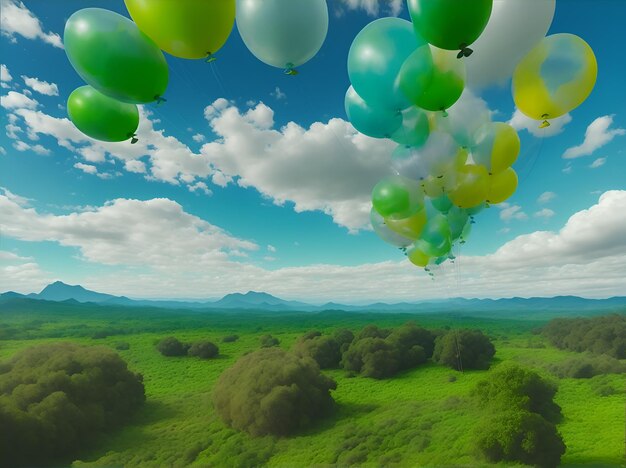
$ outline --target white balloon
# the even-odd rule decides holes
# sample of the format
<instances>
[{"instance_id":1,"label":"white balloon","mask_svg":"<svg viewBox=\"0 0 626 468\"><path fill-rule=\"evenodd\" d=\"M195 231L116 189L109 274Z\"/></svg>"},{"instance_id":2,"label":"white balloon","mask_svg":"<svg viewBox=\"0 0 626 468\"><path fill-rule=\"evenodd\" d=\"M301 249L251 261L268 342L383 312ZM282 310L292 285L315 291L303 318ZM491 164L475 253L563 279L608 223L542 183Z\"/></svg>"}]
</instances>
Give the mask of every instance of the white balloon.
<instances>
[{"instance_id":1,"label":"white balloon","mask_svg":"<svg viewBox=\"0 0 626 468\"><path fill-rule=\"evenodd\" d=\"M489 22L480 37L471 46L474 52L470 57L464 58L467 72L466 87L480 89L490 85L498 84L503 85L511 77L516 66L519 62L547 33L554 17L556 0L494 0L492 12Z\"/></svg>"},{"instance_id":2,"label":"white balloon","mask_svg":"<svg viewBox=\"0 0 626 468\"><path fill-rule=\"evenodd\" d=\"M446 170L455 160L459 152L459 145L455 142L451 136L444 132L436 131L430 134L425 144L418 148L399 145L392 155L392 168L400 175L415 180L421 180L429 176L438 176L443 174Z\"/></svg>"},{"instance_id":3,"label":"white balloon","mask_svg":"<svg viewBox=\"0 0 626 468\"><path fill-rule=\"evenodd\" d=\"M491 112L485 100L477 96L466 88L459 99L447 112L447 117L440 113L435 113L435 127L439 130L450 134L460 146L470 149L474 147L474 137L477 130L485 124L491 121Z\"/></svg>"}]
</instances>

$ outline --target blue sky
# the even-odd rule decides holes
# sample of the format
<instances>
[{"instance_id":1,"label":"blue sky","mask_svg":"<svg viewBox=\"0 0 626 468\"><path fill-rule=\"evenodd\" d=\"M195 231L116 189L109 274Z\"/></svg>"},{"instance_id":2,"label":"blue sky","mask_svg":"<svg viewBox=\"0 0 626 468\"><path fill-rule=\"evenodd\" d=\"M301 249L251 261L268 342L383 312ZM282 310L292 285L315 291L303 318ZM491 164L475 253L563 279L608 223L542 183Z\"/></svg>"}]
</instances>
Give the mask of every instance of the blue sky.
<instances>
[{"instance_id":1,"label":"blue sky","mask_svg":"<svg viewBox=\"0 0 626 468\"><path fill-rule=\"evenodd\" d=\"M96 145L75 135L66 120L65 101L72 90L83 84L67 60L60 39L66 19L81 7L103 7L128 15L121 0L66 0L55 2L2 0L0 51L3 65L2 110L4 132L0 132L0 202L0 290L31 292L56 279L111 293L140 297L215 297L231 291L264 290L284 297L318 301L402 300L454 296L493 296L573 294L601 297L625 293L626 166L625 139L626 66L620 58L626 34L623 28L626 3L619 0L559 0L550 33L571 32L584 38L594 48L599 64L598 84L587 102L571 113L559 134L539 139L523 128L527 121L514 119L522 140L522 153L515 166L521 178L518 190L505 206L482 212L456 266L444 266L433 280L406 262L398 251L382 242L367 228L367 192L388 169L386 159L391 145L354 136L343 109L343 96L349 84L346 68L347 53L353 37L369 22L400 7L399 16L409 18L401 1L388 8L376 8L376 2L329 0L330 30L322 50L294 78L260 62L244 46L235 28L213 64L169 57L170 81L165 106L144 105L139 144ZM510 121L515 111L509 85L480 92L497 120ZM259 144L273 148L264 153Z\"/></svg>"}]
</instances>

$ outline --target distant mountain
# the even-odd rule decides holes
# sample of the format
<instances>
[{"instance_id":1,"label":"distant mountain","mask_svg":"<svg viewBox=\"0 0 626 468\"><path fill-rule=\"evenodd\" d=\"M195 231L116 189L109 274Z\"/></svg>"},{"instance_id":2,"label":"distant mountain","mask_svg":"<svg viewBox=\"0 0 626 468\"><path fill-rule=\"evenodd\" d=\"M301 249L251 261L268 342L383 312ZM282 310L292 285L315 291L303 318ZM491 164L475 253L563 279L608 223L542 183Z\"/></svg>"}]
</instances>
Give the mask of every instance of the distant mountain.
<instances>
[{"instance_id":1,"label":"distant mountain","mask_svg":"<svg viewBox=\"0 0 626 468\"><path fill-rule=\"evenodd\" d=\"M69 303L73 302L134 307L154 307L172 309L219 310L253 310L278 312L287 311L313 312L327 310L340 310L348 312L374 312L453 313L479 315L500 315L504 313L521 317L535 316L541 313L561 312L565 313L626 311L626 297L614 297L606 299L589 299L575 296L487 299L475 299L455 298L411 303L405 302L392 304L384 303L377 303L362 305L348 305L330 302L322 305L314 305L297 301L287 301L264 292L231 293L216 301L200 301L148 300L134 299L91 291L79 285L69 285L58 281L47 286L39 293L24 295L10 291L0 295L0 304L9 302L14 299L33 299Z\"/></svg>"}]
</instances>

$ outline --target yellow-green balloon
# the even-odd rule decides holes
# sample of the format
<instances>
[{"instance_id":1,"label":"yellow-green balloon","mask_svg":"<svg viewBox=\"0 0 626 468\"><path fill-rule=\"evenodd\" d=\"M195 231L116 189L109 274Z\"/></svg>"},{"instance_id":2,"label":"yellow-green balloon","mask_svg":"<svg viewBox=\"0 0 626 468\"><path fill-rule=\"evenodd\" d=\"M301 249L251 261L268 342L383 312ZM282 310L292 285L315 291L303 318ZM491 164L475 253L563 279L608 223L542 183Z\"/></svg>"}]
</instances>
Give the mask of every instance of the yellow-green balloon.
<instances>
[{"instance_id":1,"label":"yellow-green balloon","mask_svg":"<svg viewBox=\"0 0 626 468\"><path fill-rule=\"evenodd\" d=\"M518 184L518 176L513 168L507 168L507 169L497 174L489 175L489 187L486 202L493 204L498 204L510 198L514 193Z\"/></svg>"},{"instance_id":2,"label":"yellow-green balloon","mask_svg":"<svg viewBox=\"0 0 626 468\"><path fill-rule=\"evenodd\" d=\"M520 149L520 140L516 130L511 126L505 123L499 122L493 122L482 126L477 132L475 136L475 146L472 151L472 157L476 163L484 165L491 174L496 174L501 172L510 167L517 159Z\"/></svg>"},{"instance_id":3,"label":"yellow-green balloon","mask_svg":"<svg viewBox=\"0 0 626 468\"><path fill-rule=\"evenodd\" d=\"M196 59L206 57L218 51L224 44L228 38L234 25L235 15L235 0L124 0L128 11L140 30L150 37L161 49L174 56L187 59Z\"/></svg>"},{"instance_id":4,"label":"yellow-green balloon","mask_svg":"<svg viewBox=\"0 0 626 468\"><path fill-rule=\"evenodd\" d=\"M512 87L515 104L522 113L535 120L544 120L544 126L548 125L547 120L561 116L577 107L588 98L595 85L597 74L597 62L593 50L582 38L571 34L556 34L544 38L518 65L513 76Z\"/></svg>"},{"instance_id":5,"label":"yellow-green balloon","mask_svg":"<svg viewBox=\"0 0 626 468\"><path fill-rule=\"evenodd\" d=\"M407 218L398 220L390 218L385 218L385 223L389 229L402 236L409 239L414 240L419 238L427 222L426 209L421 209L411 216Z\"/></svg>"},{"instance_id":6,"label":"yellow-green balloon","mask_svg":"<svg viewBox=\"0 0 626 468\"><path fill-rule=\"evenodd\" d=\"M94 139L109 142L118 142L133 138L139 123L139 113L136 105L121 102L102 94L88 85L76 89L70 94L67 104L68 115L73 123L81 132Z\"/></svg>"},{"instance_id":7,"label":"yellow-green balloon","mask_svg":"<svg viewBox=\"0 0 626 468\"><path fill-rule=\"evenodd\" d=\"M424 45L411 54L404 62L398 76L400 88L408 100L420 108L432 111L444 111L453 105L459 98L463 92L465 79L465 65L463 61L457 59L453 52Z\"/></svg>"},{"instance_id":8,"label":"yellow-green balloon","mask_svg":"<svg viewBox=\"0 0 626 468\"><path fill-rule=\"evenodd\" d=\"M385 218L398 219L404 219L409 217L423 208L423 196L419 186L416 182L406 178L398 176L390 176L381 180L374 188L372 192L372 203L374 208L379 214Z\"/></svg>"},{"instance_id":9,"label":"yellow-green balloon","mask_svg":"<svg viewBox=\"0 0 626 468\"><path fill-rule=\"evenodd\" d=\"M431 257L424 251L427 247L425 241L418 240L407 248L407 256L410 262L417 266L422 267L426 267L429 263Z\"/></svg>"},{"instance_id":10,"label":"yellow-green balloon","mask_svg":"<svg viewBox=\"0 0 626 468\"><path fill-rule=\"evenodd\" d=\"M461 208L471 208L479 205L486 200L488 194L489 182L489 176L485 166L469 164L457 170L455 176L450 179L448 190L448 196L455 205Z\"/></svg>"}]
</instances>

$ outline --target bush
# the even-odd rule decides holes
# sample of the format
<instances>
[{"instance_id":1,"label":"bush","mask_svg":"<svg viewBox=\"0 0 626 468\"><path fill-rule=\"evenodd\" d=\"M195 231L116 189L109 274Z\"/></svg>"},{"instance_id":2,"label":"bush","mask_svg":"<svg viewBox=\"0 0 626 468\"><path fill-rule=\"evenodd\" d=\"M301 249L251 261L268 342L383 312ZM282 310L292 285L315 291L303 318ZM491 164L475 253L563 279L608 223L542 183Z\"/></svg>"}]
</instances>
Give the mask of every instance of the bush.
<instances>
[{"instance_id":1,"label":"bush","mask_svg":"<svg viewBox=\"0 0 626 468\"><path fill-rule=\"evenodd\" d=\"M495 354L495 348L490 339L479 330L466 330L455 330L438 337L435 341L433 356L434 361L457 370L470 369L488 369L492 358Z\"/></svg>"},{"instance_id":2,"label":"bush","mask_svg":"<svg viewBox=\"0 0 626 468\"><path fill-rule=\"evenodd\" d=\"M117 350L129 350L130 348L130 344L127 342L118 342L114 344L114 349Z\"/></svg>"},{"instance_id":3,"label":"bush","mask_svg":"<svg viewBox=\"0 0 626 468\"><path fill-rule=\"evenodd\" d=\"M207 359L215 357L219 354L219 349L214 343L206 341L198 342L191 345L188 351L188 356L195 356L203 359Z\"/></svg>"},{"instance_id":4,"label":"bush","mask_svg":"<svg viewBox=\"0 0 626 468\"><path fill-rule=\"evenodd\" d=\"M384 329L380 329L377 325L371 324L364 327L356 336L355 341L361 340L365 338L380 338L384 339L390 334L390 330Z\"/></svg>"},{"instance_id":5,"label":"bush","mask_svg":"<svg viewBox=\"0 0 626 468\"><path fill-rule=\"evenodd\" d=\"M626 373L626 365L613 357L605 355L593 356L595 355L589 355L585 356L571 358L560 363L549 366L549 370L554 374L561 378L574 378L578 379L585 378L591 378L597 375Z\"/></svg>"},{"instance_id":6,"label":"bush","mask_svg":"<svg viewBox=\"0 0 626 468\"><path fill-rule=\"evenodd\" d=\"M417 326L413 323L409 322L393 330L387 338L388 342L395 346L399 354L400 364L400 369L406 369L411 368L426 361L426 359L431 357L434 349L435 335L428 330Z\"/></svg>"},{"instance_id":7,"label":"bush","mask_svg":"<svg viewBox=\"0 0 626 468\"><path fill-rule=\"evenodd\" d=\"M226 343L235 342L239 339L239 336L237 335L230 335L223 337L222 342Z\"/></svg>"},{"instance_id":8,"label":"bush","mask_svg":"<svg viewBox=\"0 0 626 468\"><path fill-rule=\"evenodd\" d=\"M511 462L519 462L529 465L544 467L557 467L566 447L555 425L546 420L538 414L522 410L512 409L496 413L482 422L476 430L477 437L476 442L479 452L489 461L495 463L502 461Z\"/></svg>"},{"instance_id":9,"label":"bush","mask_svg":"<svg viewBox=\"0 0 626 468\"><path fill-rule=\"evenodd\" d=\"M329 413L335 406L329 390L336 388L336 383L321 373L317 364L311 358L300 358L281 349L270 348L258 350L242 357L229 369L220 376L213 392L213 402L217 413L226 424L232 428L245 431L254 436L271 435L289 435L307 426L317 419Z\"/></svg>"},{"instance_id":10,"label":"bush","mask_svg":"<svg viewBox=\"0 0 626 468\"><path fill-rule=\"evenodd\" d=\"M339 346L340 350L342 354L346 351L354 339L354 335L351 330L345 329L339 329L335 331L332 336L335 340Z\"/></svg>"},{"instance_id":11,"label":"bush","mask_svg":"<svg viewBox=\"0 0 626 468\"><path fill-rule=\"evenodd\" d=\"M279 346L280 342L278 339L269 334L267 334L260 337L260 344L261 348L269 348Z\"/></svg>"},{"instance_id":12,"label":"bush","mask_svg":"<svg viewBox=\"0 0 626 468\"><path fill-rule=\"evenodd\" d=\"M87 347L69 343L58 343L35 346L19 352L11 359L0 365L0 425L3 429L0 439L0 466L37 466L67 463L103 432L122 425L142 405L145 399L141 376L128 371L127 364L109 347Z\"/></svg>"},{"instance_id":13,"label":"bush","mask_svg":"<svg viewBox=\"0 0 626 468\"><path fill-rule=\"evenodd\" d=\"M378 379L386 378L395 374L400 368L397 350L384 339L368 337L353 342L343 356L342 361L342 367L349 371L358 372L367 377L372 377Z\"/></svg>"},{"instance_id":14,"label":"bush","mask_svg":"<svg viewBox=\"0 0 626 468\"><path fill-rule=\"evenodd\" d=\"M296 355L300 357L309 357L315 360L321 369L334 368L338 367L341 357L340 347L333 337L316 335L308 339L306 334L295 343L293 350Z\"/></svg>"},{"instance_id":15,"label":"bush","mask_svg":"<svg viewBox=\"0 0 626 468\"><path fill-rule=\"evenodd\" d=\"M183 343L174 337L168 337L163 339L158 342L156 348L162 355L170 357L173 356L186 356L191 345Z\"/></svg>"}]
</instances>

